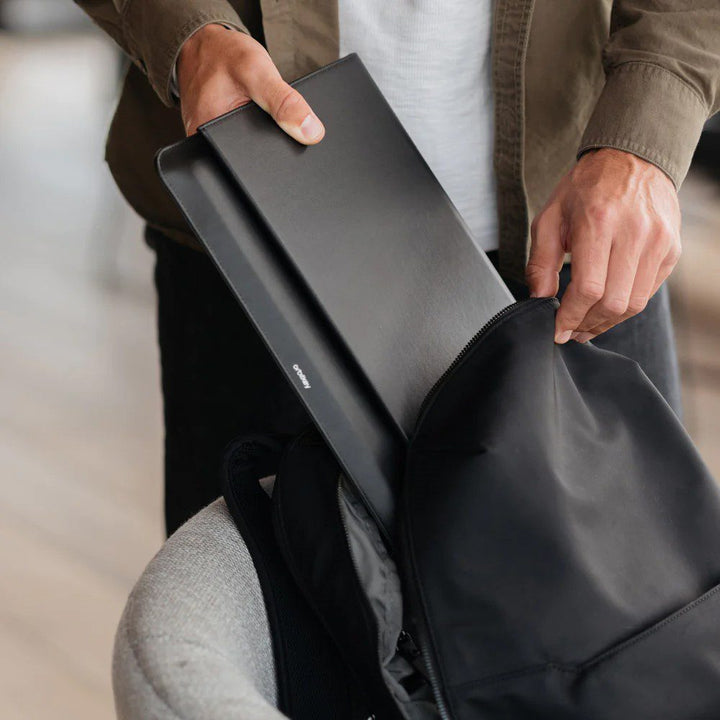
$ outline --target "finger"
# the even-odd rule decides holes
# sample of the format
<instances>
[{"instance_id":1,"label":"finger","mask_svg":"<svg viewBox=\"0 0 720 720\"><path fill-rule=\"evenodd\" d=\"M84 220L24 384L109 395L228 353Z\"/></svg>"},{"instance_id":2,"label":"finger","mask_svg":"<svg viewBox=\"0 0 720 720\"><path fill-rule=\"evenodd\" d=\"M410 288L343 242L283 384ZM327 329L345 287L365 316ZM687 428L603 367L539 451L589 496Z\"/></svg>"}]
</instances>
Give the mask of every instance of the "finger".
<instances>
[{"instance_id":1,"label":"finger","mask_svg":"<svg viewBox=\"0 0 720 720\"><path fill-rule=\"evenodd\" d=\"M181 112L185 129L187 135L194 134L200 126L250 101L249 95L242 89L242 85L226 74L216 73L207 78L203 78L202 83L186 83L184 95L181 99Z\"/></svg>"},{"instance_id":2,"label":"finger","mask_svg":"<svg viewBox=\"0 0 720 720\"><path fill-rule=\"evenodd\" d=\"M649 301L656 293L672 272L678 261L681 253L681 248L679 242L674 242L664 258L658 263L650 261L647 266L647 274L644 281L637 278L631 294L631 298L628 309L621 319L622 322L643 310ZM583 337L572 337L578 342L584 342L594 338L610 329L614 325L609 323L602 323L585 333L580 333ZM657 269L651 283L647 284L647 278L653 274L652 267L657 264ZM641 261L640 266L644 266ZM648 293L647 286L650 288Z\"/></svg>"},{"instance_id":3,"label":"finger","mask_svg":"<svg viewBox=\"0 0 720 720\"><path fill-rule=\"evenodd\" d=\"M642 255L636 242L631 245L615 243L610 256L605 294L601 300L591 309L579 328L583 332L588 332L595 336L643 310L653 292L654 284L662 258L648 248Z\"/></svg>"},{"instance_id":4,"label":"finger","mask_svg":"<svg viewBox=\"0 0 720 720\"><path fill-rule=\"evenodd\" d=\"M620 319L600 321L589 331L594 337L608 330L615 325L643 311L652 297L671 273L680 258L681 252L681 243L677 232L670 231L653 237L639 261L635 278L626 311Z\"/></svg>"},{"instance_id":5,"label":"finger","mask_svg":"<svg viewBox=\"0 0 720 720\"><path fill-rule=\"evenodd\" d=\"M531 228L531 235L532 239L529 259L526 268L526 277L531 297L550 297L557 294L559 287L559 272L562 267L565 251L561 228L562 224L562 212L559 204L552 204L538 215L533 222Z\"/></svg>"},{"instance_id":6,"label":"finger","mask_svg":"<svg viewBox=\"0 0 720 720\"><path fill-rule=\"evenodd\" d=\"M571 270L571 280L563 296L556 318L555 339L557 343L563 343L569 340L573 332L577 331L590 308L604 296L612 238L585 222L571 224L569 241L572 249Z\"/></svg>"},{"instance_id":7,"label":"finger","mask_svg":"<svg viewBox=\"0 0 720 720\"><path fill-rule=\"evenodd\" d=\"M680 258L682 250L679 239L672 243L671 247L661 264L655 282L652 293L654 295L658 291L660 287L670 275L672 273Z\"/></svg>"},{"instance_id":8,"label":"finger","mask_svg":"<svg viewBox=\"0 0 720 720\"><path fill-rule=\"evenodd\" d=\"M279 126L289 135L302 144L311 145L321 141L325 133L325 128L300 93L283 80L276 68L272 66L251 80L248 84L248 91L251 99L270 114Z\"/></svg>"}]
</instances>

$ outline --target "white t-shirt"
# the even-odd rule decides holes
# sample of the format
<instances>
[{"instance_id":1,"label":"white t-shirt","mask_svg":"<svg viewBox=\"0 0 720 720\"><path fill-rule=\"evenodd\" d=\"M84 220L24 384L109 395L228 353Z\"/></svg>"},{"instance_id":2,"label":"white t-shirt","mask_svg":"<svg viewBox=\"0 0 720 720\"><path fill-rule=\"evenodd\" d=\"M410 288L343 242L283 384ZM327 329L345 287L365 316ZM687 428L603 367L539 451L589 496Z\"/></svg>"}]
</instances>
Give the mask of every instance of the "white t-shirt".
<instances>
[{"instance_id":1,"label":"white t-shirt","mask_svg":"<svg viewBox=\"0 0 720 720\"><path fill-rule=\"evenodd\" d=\"M491 89L491 52L492 0L339 0L340 55L357 52L400 120L468 225L477 243L486 251L498 248L495 181L493 166L493 101Z\"/></svg>"}]
</instances>

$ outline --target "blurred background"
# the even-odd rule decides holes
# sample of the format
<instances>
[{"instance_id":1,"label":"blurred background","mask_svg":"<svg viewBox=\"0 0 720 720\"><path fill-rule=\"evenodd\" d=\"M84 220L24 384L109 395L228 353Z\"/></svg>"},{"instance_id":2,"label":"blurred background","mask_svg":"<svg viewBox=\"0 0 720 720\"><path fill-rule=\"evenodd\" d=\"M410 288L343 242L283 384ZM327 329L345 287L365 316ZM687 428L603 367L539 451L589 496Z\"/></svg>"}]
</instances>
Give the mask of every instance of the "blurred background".
<instances>
[{"instance_id":1,"label":"blurred background","mask_svg":"<svg viewBox=\"0 0 720 720\"><path fill-rule=\"evenodd\" d=\"M119 196L103 162L104 138L125 64L117 50L71 3L52 0L0 0L0 441L0 698L4 720L34 720L47 717L102 720L114 718L110 682L110 659L113 634L129 590L163 539L161 499L162 433L151 253L141 240L141 223ZM684 255L672 281L673 306L683 376L686 425L717 478L720 474L720 125L707 126L694 166L681 192L684 221Z\"/></svg>"}]
</instances>

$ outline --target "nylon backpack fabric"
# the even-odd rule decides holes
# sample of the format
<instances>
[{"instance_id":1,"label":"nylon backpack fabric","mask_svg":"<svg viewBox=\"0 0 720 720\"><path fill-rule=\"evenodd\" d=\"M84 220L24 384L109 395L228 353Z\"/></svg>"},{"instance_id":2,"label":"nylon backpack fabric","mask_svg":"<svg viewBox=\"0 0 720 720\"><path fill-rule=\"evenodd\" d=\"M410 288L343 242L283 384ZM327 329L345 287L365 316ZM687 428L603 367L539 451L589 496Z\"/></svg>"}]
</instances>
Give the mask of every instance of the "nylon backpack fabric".
<instances>
[{"instance_id":1,"label":"nylon backpack fabric","mask_svg":"<svg viewBox=\"0 0 720 720\"><path fill-rule=\"evenodd\" d=\"M268 618L276 678L278 708L292 720L335 720L342 717L348 720L366 720L371 714L367 700L338 651L337 647L297 588L281 555L273 534L271 515L271 500L258 481L275 473L287 440L285 436L249 435L237 439L227 449L222 478L225 499L234 521L246 544L258 577Z\"/></svg>"},{"instance_id":2,"label":"nylon backpack fabric","mask_svg":"<svg viewBox=\"0 0 720 720\"><path fill-rule=\"evenodd\" d=\"M427 397L410 442L400 509L404 589L412 609L442 717L458 720L545 718L556 720L694 720L720 717L720 495L714 482L672 410L633 361L590 345L553 343L555 299L533 299L511 306L480 333Z\"/></svg>"},{"instance_id":3,"label":"nylon backpack fabric","mask_svg":"<svg viewBox=\"0 0 720 720\"><path fill-rule=\"evenodd\" d=\"M279 465L273 496L273 522L276 540L299 588L336 644L353 677L368 699L375 720L438 720L432 695L424 677L424 668L417 662L418 651L407 638L399 573L370 515L319 434L312 430L301 435L288 446Z\"/></svg>"}]
</instances>

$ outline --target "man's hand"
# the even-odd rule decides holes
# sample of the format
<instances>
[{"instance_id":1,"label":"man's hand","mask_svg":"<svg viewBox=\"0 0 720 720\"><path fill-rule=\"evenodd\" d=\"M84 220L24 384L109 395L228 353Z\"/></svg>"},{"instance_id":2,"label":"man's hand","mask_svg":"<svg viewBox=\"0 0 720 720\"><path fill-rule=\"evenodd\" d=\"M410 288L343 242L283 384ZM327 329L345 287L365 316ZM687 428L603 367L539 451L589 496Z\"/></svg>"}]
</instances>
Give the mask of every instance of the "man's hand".
<instances>
[{"instance_id":1,"label":"man's hand","mask_svg":"<svg viewBox=\"0 0 720 720\"><path fill-rule=\"evenodd\" d=\"M281 128L298 142L308 145L318 143L324 136L324 127L301 95L283 80L267 52L262 45L245 33L229 30L220 25L210 24L197 31L183 44L178 61L178 85L183 123L188 136L195 133L199 125L252 100L269 113Z\"/></svg>"},{"instance_id":2,"label":"man's hand","mask_svg":"<svg viewBox=\"0 0 720 720\"><path fill-rule=\"evenodd\" d=\"M556 317L555 341L562 344L572 338L583 343L644 309L648 301L672 271L680 256L680 210L676 191L671 181L660 169L632 154L610 148L587 152L561 181L546 205L533 221L531 252L526 274L532 296L552 296L558 292L559 273L566 251L572 254L571 281L566 290Z\"/></svg>"}]
</instances>

